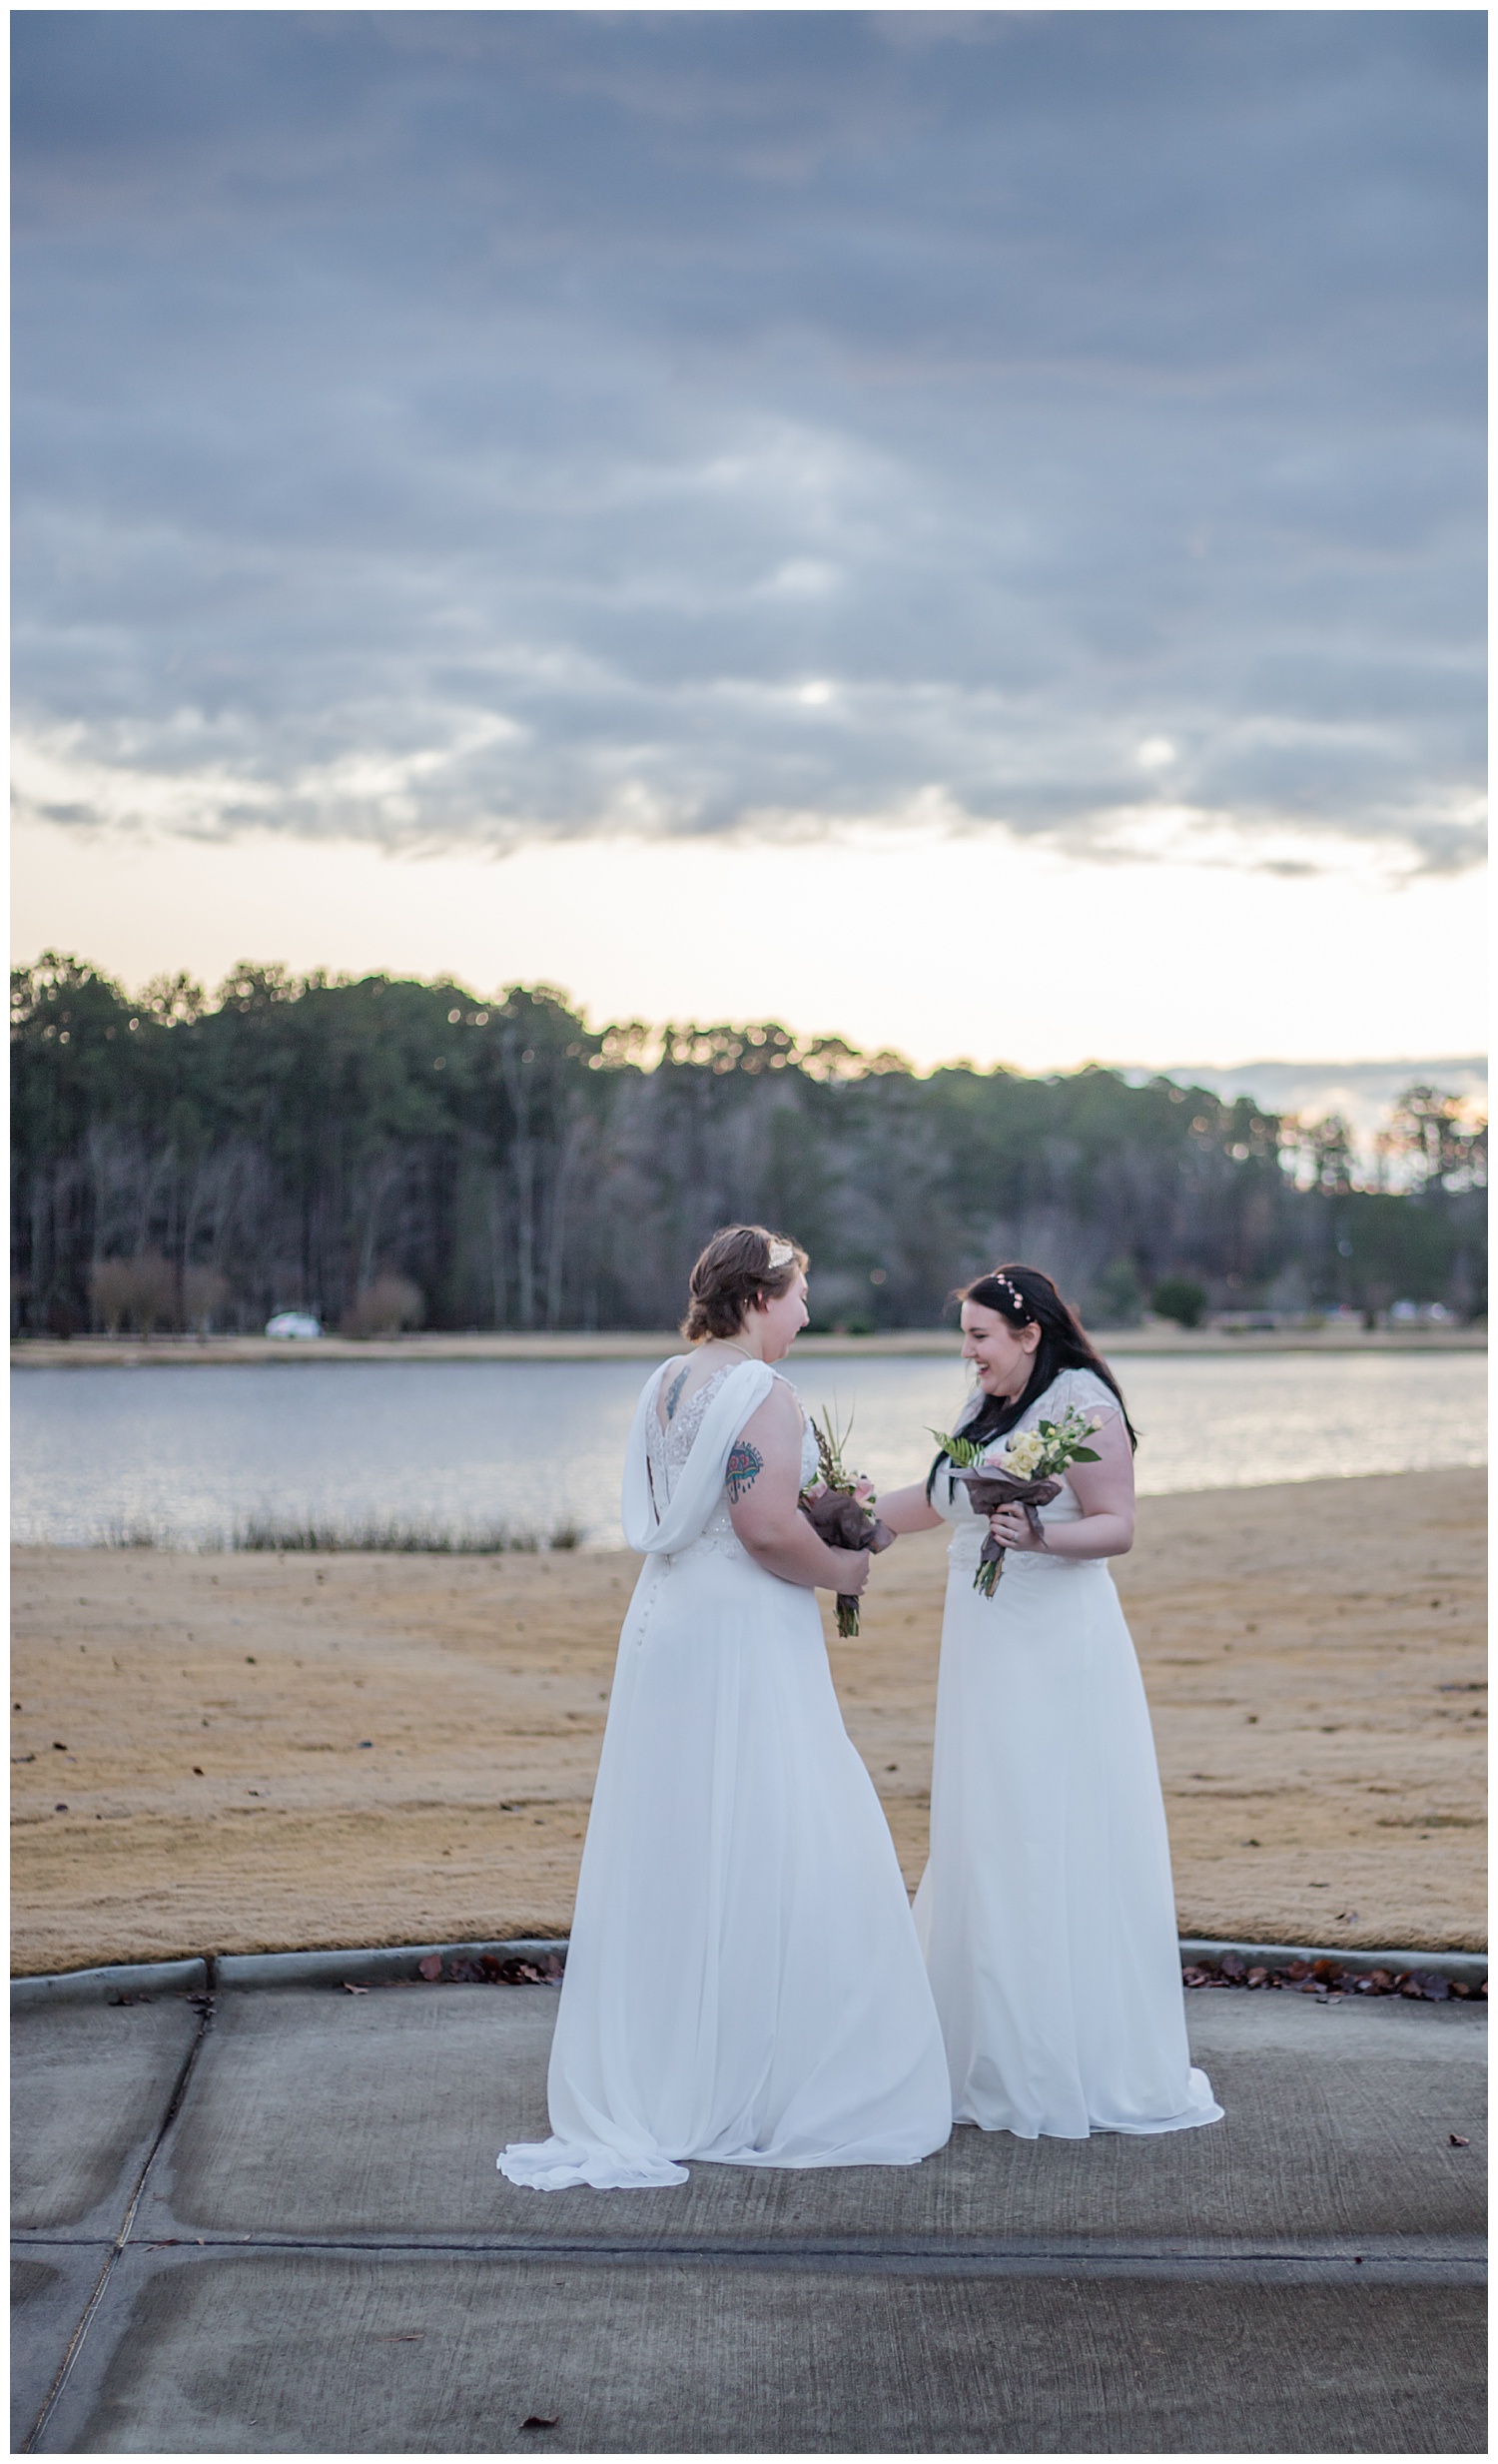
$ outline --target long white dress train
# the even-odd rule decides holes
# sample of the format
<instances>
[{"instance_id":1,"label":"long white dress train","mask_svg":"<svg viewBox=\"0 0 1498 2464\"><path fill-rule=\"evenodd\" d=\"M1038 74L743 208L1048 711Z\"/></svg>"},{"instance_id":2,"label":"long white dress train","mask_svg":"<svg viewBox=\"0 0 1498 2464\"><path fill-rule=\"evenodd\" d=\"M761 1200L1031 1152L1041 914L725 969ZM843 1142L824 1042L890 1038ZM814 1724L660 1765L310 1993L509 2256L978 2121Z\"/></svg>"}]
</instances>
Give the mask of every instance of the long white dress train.
<instances>
[{"instance_id":1,"label":"long white dress train","mask_svg":"<svg viewBox=\"0 0 1498 2464\"><path fill-rule=\"evenodd\" d=\"M549 2140L508 2146L496 2161L509 2180L542 2189L662 2186L687 2180L684 2159L778 2167L916 2163L950 2136L951 2099L939 2026L891 1836L871 1781L841 1722L814 1594L764 1571L733 1533L723 1478L731 1445L772 1387L768 1366L744 1360L707 1381L662 1431L655 1400L667 1363L646 1382L628 1444L624 1534L648 1556L625 1621L585 1847L548 2076Z\"/></svg>"},{"instance_id":2,"label":"long white dress train","mask_svg":"<svg viewBox=\"0 0 1498 2464\"><path fill-rule=\"evenodd\" d=\"M914 1906L948 2050L955 2119L1022 2136L1164 2132L1220 2119L1206 2075L1189 2063L1168 1845L1148 1710L1128 1628L1107 1563L1010 1550L992 1600L972 1587L986 1526L962 1487L938 1473L932 1501L953 1526L939 1679L929 1862ZM1118 1412L1117 1398L1091 1370L1065 1370L1020 1420L1021 1428L1074 1406L1102 1418ZM1083 1510L1069 1483L1040 1514L1047 1525L1076 1519Z\"/></svg>"}]
</instances>

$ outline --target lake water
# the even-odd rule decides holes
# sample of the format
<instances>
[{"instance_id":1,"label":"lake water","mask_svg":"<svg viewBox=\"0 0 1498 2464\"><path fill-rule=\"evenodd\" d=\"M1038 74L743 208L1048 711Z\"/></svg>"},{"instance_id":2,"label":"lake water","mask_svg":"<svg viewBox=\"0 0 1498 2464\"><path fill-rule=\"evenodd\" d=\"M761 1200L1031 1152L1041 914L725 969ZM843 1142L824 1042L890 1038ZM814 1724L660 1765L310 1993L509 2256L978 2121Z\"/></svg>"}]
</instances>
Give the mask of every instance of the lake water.
<instances>
[{"instance_id":1,"label":"lake water","mask_svg":"<svg viewBox=\"0 0 1498 2464\"><path fill-rule=\"evenodd\" d=\"M13 1531L18 1542L86 1544L143 1523L171 1542L199 1546L224 1539L249 1516L415 1517L546 1530L572 1517L595 1545L619 1544L618 1493L623 1444L645 1370L640 1362L299 1362L280 1366L90 1368L13 1371ZM1137 1481L1143 1494L1478 1464L1486 1461L1485 1353L1132 1357L1122 1363L1125 1393L1140 1434ZM932 1451L927 1428L949 1428L968 1388L957 1358L843 1358L789 1364L806 1406L853 1418L848 1456L885 1488L924 1476Z\"/></svg>"}]
</instances>

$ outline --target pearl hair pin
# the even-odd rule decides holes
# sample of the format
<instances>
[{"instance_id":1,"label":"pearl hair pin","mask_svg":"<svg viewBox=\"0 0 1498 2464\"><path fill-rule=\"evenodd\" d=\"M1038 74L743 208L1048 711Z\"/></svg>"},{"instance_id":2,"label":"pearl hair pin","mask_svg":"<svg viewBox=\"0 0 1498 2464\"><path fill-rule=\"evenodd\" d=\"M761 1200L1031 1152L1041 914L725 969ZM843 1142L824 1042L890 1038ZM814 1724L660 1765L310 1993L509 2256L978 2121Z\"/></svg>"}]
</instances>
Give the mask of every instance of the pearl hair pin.
<instances>
[{"instance_id":1,"label":"pearl hair pin","mask_svg":"<svg viewBox=\"0 0 1498 2464\"><path fill-rule=\"evenodd\" d=\"M771 1271L777 1271L791 1261L795 1253L794 1244L788 1240L772 1238L768 1239L768 1266Z\"/></svg>"}]
</instances>

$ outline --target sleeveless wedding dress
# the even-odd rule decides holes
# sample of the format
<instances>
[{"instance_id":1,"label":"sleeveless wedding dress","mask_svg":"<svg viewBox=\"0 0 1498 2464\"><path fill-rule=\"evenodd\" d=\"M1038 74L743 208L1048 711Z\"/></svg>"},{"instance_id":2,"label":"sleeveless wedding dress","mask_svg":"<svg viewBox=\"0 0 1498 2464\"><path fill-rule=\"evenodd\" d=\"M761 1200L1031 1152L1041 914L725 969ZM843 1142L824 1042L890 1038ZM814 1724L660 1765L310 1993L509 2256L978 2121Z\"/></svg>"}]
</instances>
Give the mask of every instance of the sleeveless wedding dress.
<instances>
[{"instance_id":1,"label":"sleeveless wedding dress","mask_svg":"<svg viewBox=\"0 0 1498 2464\"><path fill-rule=\"evenodd\" d=\"M724 1479L730 1448L774 1382L766 1364L745 1360L707 1380L662 1429L656 1399L669 1361L646 1382L629 1440L624 1487L624 1535L648 1556L625 1620L584 1851L548 2076L549 2140L508 2146L496 2161L510 2181L542 2189L651 2187L686 2181L685 2160L778 2167L916 2163L950 2136L951 2100L940 2030L892 1840L873 1785L841 1722L814 1592L777 1578L751 1559L733 1531ZM802 1479L815 1476L815 1446L807 1432Z\"/></svg>"},{"instance_id":2,"label":"sleeveless wedding dress","mask_svg":"<svg viewBox=\"0 0 1498 2464\"><path fill-rule=\"evenodd\" d=\"M1023 2137L1164 2132L1220 2119L1205 2073L1190 2066L1167 1837L1149 1717L1133 1647L1108 1563L1009 1550L992 1600L972 1588L987 1522L942 1469L931 1500L953 1527L939 1678L929 1861L914 1907L948 2051L955 2119ZM1021 1417L1020 1429L1075 1407L1099 1418L1119 1412L1117 1398L1091 1370L1067 1369ZM1078 1519L1083 1510L1069 1482L1040 1512L1043 1525Z\"/></svg>"}]
</instances>

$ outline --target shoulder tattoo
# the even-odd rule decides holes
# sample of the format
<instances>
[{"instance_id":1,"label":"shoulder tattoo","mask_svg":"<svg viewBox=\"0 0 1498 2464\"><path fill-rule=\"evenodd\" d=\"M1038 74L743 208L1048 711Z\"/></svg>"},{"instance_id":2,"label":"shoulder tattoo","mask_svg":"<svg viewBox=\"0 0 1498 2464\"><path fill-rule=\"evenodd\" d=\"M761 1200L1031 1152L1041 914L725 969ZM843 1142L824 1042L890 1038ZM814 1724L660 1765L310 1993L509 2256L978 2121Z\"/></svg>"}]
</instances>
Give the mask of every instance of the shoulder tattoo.
<instances>
[{"instance_id":1,"label":"shoulder tattoo","mask_svg":"<svg viewBox=\"0 0 1498 2464\"><path fill-rule=\"evenodd\" d=\"M689 1368L689 1363L681 1368L672 1382L665 1396L665 1417L668 1422L673 1418Z\"/></svg>"},{"instance_id":2,"label":"shoulder tattoo","mask_svg":"<svg viewBox=\"0 0 1498 2464\"><path fill-rule=\"evenodd\" d=\"M763 1457L755 1446L746 1440L740 1439L729 1454L726 1469L726 1489L731 1503L737 1503L747 1492L763 1467Z\"/></svg>"}]
</instances>

